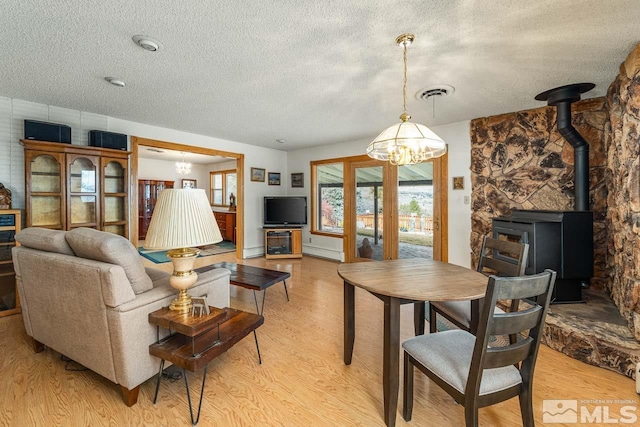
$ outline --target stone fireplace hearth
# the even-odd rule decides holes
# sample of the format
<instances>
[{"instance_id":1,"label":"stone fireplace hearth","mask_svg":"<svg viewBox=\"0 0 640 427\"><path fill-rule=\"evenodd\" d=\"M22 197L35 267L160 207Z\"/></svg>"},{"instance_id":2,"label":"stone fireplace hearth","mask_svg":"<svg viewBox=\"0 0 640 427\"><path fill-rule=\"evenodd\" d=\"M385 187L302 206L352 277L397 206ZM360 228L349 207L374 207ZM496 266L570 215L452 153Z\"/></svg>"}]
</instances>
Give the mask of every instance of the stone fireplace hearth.
<instances>
[{"instance_id":1,"label":"stone fireplace hearth","mask_svg":"<svg viewBox=\"0 0 640 427\"><path fill-rule=\"evenodd\" d=\"M626 321L620 315L617 308L610 298L602 291L586 290L583 293L584 304L557 304L550 307L547 317L542 342L551 348L583 362L609 369L634 379L636 363L640 360L640 345L631 332Z\"/></svg>"}]
</instances>

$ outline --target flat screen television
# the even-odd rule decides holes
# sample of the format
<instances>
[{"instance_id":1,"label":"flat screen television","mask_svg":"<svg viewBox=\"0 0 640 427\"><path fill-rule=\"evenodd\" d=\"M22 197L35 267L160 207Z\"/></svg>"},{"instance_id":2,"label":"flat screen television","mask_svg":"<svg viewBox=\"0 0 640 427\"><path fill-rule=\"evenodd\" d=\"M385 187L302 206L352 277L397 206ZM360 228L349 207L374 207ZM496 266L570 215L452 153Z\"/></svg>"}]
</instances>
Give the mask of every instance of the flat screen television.
<instances>
[{"instance_id":1,"label":"flat screen television","mask_svg":"<svg viewBox=\"0 0 640 427\"><path fill-rule=\"evenodd\" d=\"M264 196L264 226L299 226L307 224L307 198L303 196Z\"/></svg>"}]
</instances>

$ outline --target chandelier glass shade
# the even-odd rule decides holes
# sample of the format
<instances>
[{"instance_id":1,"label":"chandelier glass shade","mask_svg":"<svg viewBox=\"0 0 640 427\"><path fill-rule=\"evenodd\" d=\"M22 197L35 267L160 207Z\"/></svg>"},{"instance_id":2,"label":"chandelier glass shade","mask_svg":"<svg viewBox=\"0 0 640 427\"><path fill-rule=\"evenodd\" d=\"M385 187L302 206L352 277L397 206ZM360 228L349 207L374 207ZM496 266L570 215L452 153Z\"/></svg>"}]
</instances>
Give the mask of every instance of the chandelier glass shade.
<instances>
[{"instance_id":1,"label":"chandelier glass shade","mask_svg":"<svg viewBox=\"0 0 640 427\"><path fill-rule=\"evenodd\" d=\"M411 44L416 37L411 34L402 34L396 38L396 43L403 48L404 70L403 101L403 112L400 116L401 122L386 129L377 136L368 146L366 152L368 156L378 160L387 161L394 165L416 164L434 158L440 157L446 153L446 144L440 137L427 127L410 121L411 117L407 112L406 107L407 66L406 55L407 46Z\"/></svg>"},{"instance_id":2,"label":"chandelier glass shade","mask_svg":"<svg viewBox=\"0 0 640 427\"><path fill-rule=\"evenodd\" d=\"M176 173L180 174L181 175L187 175L191 173L191 167L192 167L191 163L185 162L184 159L184 154L182 154L182 161L176 162Z\"/></svg>"}]
</instances>

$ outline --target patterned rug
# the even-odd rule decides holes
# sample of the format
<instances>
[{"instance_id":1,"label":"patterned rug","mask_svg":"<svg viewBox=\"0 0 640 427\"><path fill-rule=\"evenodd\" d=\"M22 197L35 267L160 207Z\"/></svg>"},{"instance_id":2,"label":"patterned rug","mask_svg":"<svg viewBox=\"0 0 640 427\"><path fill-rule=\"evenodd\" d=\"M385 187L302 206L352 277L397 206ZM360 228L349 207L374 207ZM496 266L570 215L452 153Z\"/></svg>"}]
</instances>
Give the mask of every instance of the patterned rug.
<instances>
[{"instance_id":1,"label":"patterned rug","mask_svg":"<svg viewBox=\"0 0 640 427\"><path fill-rule=\"evenodd\" d=\"M202 257L232 252L236 251L236 245L228 241L224 241L217 244L200 247L201 251L198 257ZM140 255L157 264L169 262L171 261L166 255L166 251L148 251L139 246L138 250Z\"/></svg>"}]
</instances>

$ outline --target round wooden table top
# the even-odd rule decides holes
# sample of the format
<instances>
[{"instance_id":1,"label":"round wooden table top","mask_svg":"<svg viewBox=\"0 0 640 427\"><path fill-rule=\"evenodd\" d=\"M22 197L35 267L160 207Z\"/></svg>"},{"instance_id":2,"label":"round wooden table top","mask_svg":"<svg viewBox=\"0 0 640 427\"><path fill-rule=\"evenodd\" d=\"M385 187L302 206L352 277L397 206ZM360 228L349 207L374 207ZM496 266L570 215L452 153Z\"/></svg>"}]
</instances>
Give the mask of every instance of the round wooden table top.
<instances>
[{"instance_id":1,"label":"round wooden table top","mask_svg":"<svg viewBox=\"0 0 640 427\"><path fill-rule=\"evenodd\" d=\"M448 263L420 258L350 263L344 263L338 266L338 274L344 281L373 293L404 299L420 301L444 301L469 300L481 298L485 296L488 278L475 270Z\"/></svg>"}]
</instances>

